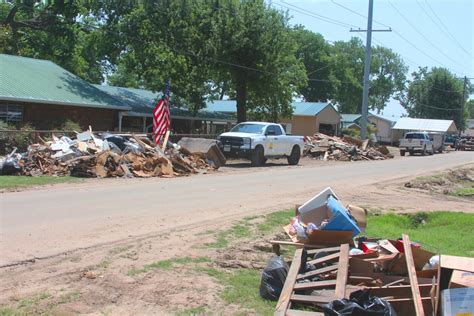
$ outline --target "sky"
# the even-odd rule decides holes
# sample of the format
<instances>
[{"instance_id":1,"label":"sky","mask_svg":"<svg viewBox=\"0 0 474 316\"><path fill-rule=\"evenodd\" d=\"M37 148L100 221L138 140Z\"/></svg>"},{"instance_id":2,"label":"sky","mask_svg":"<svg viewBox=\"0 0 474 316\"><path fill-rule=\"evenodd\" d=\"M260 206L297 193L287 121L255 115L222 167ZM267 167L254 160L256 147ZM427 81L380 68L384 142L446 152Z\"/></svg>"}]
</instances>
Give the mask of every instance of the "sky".
<instances>
[{"instance_id":1,"label":"sky","mask_svg":"<svg viewBox=\"0 0 474 316\"><path fill-rule=\"evenodd\" d=\"M473 61L474 43L474 0L374 0L373 23L373 29L384 29L391 28L393 32L374 32L372 36L372 46L378 45L388 47L400 55L409 68L408 76L420 66L437 67L446 67L458 77L468 76L474 84L474 65ZM287 11L291 17L290 24L302 24L309 30L322 34L327 41L349 40L352 36L357 36L365 42L366 33L360 33L350 32L351 27L355 29L367 29L368 0L271 0L270 4L277 9ZM398 117L406 113L396 100L391 100L381 115L388 117Z\"/></svg>"}]
</instances>

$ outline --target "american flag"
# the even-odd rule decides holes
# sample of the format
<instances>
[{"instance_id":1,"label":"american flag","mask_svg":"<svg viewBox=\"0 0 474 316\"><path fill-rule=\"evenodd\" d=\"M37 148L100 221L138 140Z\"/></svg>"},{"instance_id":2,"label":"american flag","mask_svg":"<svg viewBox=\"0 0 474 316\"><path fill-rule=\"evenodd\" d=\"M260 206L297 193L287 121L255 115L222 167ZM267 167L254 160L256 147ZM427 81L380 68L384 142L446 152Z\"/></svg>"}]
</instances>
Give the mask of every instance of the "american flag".
<instances>
[{"instance_id":1,"label":"american flag","mask_svg":"<svg viewBox=\"0 0 474 316\"><path fill-rule=\"evenodd\" d=\"M169 103L170 95L169 86L169 82L166 82L165 87L164 95L162 97L158 102L153 112L153 129L154 135L153 135L155 143L159 144L166 132L169 128L170 124L170 112Z\"/></svg>"}]
</instances>

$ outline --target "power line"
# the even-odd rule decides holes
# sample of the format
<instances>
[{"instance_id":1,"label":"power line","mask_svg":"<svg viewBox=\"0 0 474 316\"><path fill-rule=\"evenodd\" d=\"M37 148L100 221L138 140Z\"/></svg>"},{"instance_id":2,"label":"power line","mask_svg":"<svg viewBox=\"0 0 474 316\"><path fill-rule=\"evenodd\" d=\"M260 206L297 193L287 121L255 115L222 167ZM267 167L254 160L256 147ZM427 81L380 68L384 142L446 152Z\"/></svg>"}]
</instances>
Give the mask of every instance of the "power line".
<instances>
[{"instance_id":1,"label":"power line","mask_svg":"<svg viewBox=\"0 0 474 316\"><path fill-rule=\"evenodd\" d=\"M346 10L366 19L368 18L367 16L349 8L333 0L331 0L332 3ZM389 25L376 21L378 20L373 19L373 22L377 22L376 23L386 27L391 28Z\"/></svg>"},{"instance_id":2,"label":"power line","mask_svg":"<svg viewBox=\"0 0 474 316\"><path fill-rule=\"evenodd\" d=\"M446 35L448 39L453 40L440 25L440 23L435 21L433 17L428 12L422 4L417 0L416 1L417 5L421 8L424 13L432 22L438 29ZM462 46L461 49L465 52L466 52Z\"/></svg>"},{"instance_id":3,"label":"power line","mask_svg":"<svg viewBox=\"0 0 474 316\"><path fill-rule=\"evenodd\" d=\"M420 49L417 45L414 44L397 31L393 29L394 34L395 34L400 37L400 38L406 42L415 49L430 59L436 63L445 67L448 68L450 67L448 67L438 60L429 55L424 51ZM459 72L457 73L461 73L463 72Z\"/></svg>"},{"instance_id":4,"label":"power line","mask_svg":"<svg viewBox=\"0 0 474 316\"><path fill-rule=\"evenodd\" d=\"M414 26L408 18L389 0L388 1L388 2L393 9L417 32L420 36L424 38L426 42L427 42L435 49L444 56L450 60L454 63L461 66L462 67L464 67L464 65L460 64L442 51L430 40Z\"/></svg>"},{"instance_id":5,"label":"power line","mask_svg":"<svg viewBox=\"0 0 474 316\"><path fill-rule=\"evenodd\" d=\"M375 22L386 27L387 27L391 28L394 33L411 46L422 54L436 63L446 68L450 68L452 67L448 67L438 60L433 57L429 55L424 51L419 48L418 47L418 46L414 44L406 38L394 28L388 25L375 20L373 21ZM352 13L362 17L367 18L367 16L358 12L338 3L333 0L331 1L336 5ZM386 47L388 47L388 45L386 45L378 41L382 45ZM415 66L416 68L420 65L416 64ZM462 74L462 72L455 71L457 72ZM404 59L408 59L405 56Z\"/></svg>"},{"instance_id":6,"label":"power line","mask_svg":"<svg viewBox=\"0 0 474 316\"><path fill-rule=\"evenodd\" d=\"M417 102L416 104L421 106L424 107L436 109L440 110L451 111L464 111L464 109L456 108L446 108L438 107L421 103Z\"/></svg>"},{"instance_id":7,"label":"power line","mask_svg":"<svg viewBox=\"0 0 474 316\"><path fill-rule=\"evenodd\" d=\"M212 57L202 56L194 52L186 50L181 50L168 46L172 51L178 54L191 56L201 58L205 60L211 61L233 67L244 69L261 73L269 75L277 76L277 73L264 70L252 67L242 65L232 62L225 61L217 59ZM138 41L144 44L148 44L147 42L137 37L132 37L109 30L105 30L108 33L126 37L131 38L136 41ZM307 78L308 81L319 82L332 82L334 81L323 79ZM98 30L104 30L99 27L88 24L81 22L75 22L81 25L94 28ZM338 81L341 83L353 84L352 82L348 81ZM329 67L329 65L324 67ZM317 70L321 70L321 68Z\"/></svg>"},{"instance_id":8,"label":"power line","mask_svg":"<svg viewBox=\"0 0 474 316\"><path fill-rule=\"evenodd\" d=\"M331 64L329 64L325 66L314 70L315 71L308 72L307 74L309 77L309 75L322 70L331 66Z\"/></svg>"},{"instance_id":9,"label":"power line","mask_svg":"<svg viewBox=\"0 0 474 316\"><path fill-rule=\"evenodd\" d=\"M352 27L357 27L354 25L352 25L339 20L338 20L306 10L297 6L290 4L281 0L284 4L273 2L273 4L275 4L285 8L299 13L308 16L312 17L316 19L342 27L350 29Z\"/></svg>"},{"instance_id":10,"label":"power line","mask_svg":"<svg viewBox=\"0 0 474 316\"><path fill-rule=\"evenodd\" d=\"M439 22L443 27L447 35L455 42L457 46L463 50L468 56L472 56L471 53L470 53L466 50L464 48L457 40L452 34L446 26L433 9L427 0L425 0L425 2L430 10Z\"/></svg>"}]
</instances>

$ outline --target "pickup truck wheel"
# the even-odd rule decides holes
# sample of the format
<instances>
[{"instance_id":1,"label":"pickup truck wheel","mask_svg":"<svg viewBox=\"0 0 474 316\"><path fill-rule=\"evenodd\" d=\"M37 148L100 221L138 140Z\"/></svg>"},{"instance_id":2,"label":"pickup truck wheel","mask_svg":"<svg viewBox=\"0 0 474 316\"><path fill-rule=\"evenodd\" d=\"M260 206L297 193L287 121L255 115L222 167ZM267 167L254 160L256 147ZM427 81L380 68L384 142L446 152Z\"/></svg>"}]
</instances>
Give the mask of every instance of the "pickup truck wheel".
<instances>
[{"instance_id":1,"label":"pickup truck wheel","mask_svg":"<svg viewBox=\"0 0 474 316\"><path fill-rule=\"evenodd\" d=\"M251 165L254 166L260 166L265 163L264 151L262 146L258 146L252 151L251 158Z\"/></svg>"},{"instance_id":2,"label":"pickup truck wheel","mask_svg":"<svg viewBox=\"0 0 474 316\"><path fill-rule=\"evenodd\" d=\"M400 150L400 154L401 156L405 156L406 151L404 150Z\"/></svg>"},{"instance_id":3,"label":"pickup truck wheel","mask_svg":"<svg viewBox=\"0 0 474 316\"><path fill-rule=\"evenodd\" d=\"M295 145L292 149L290 156L287 159L289 165L296 165L298 164L300 159L301 153L299 146L297 146Z\"/></svg>"}]
</instances>

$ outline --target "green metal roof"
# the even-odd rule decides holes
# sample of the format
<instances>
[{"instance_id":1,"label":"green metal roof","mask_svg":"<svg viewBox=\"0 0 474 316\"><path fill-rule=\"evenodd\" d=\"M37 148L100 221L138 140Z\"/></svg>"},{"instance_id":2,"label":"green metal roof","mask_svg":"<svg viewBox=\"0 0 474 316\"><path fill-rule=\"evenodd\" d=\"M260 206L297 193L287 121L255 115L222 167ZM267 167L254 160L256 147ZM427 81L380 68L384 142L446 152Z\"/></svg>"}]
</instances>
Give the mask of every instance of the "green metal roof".
<instances>
[{"instance_id":1,"label":"green metal roof","mask_svg":"<svg viewBox=\"0 0 474 316\"><path fill-rule=\"evenodd\" d=\"M358 121L361 117L361 114L341 114L342 120L341 118L341 122L346 123L358 123Z\"/></svg>"},{"instance_id":2,"label":"green metal roof","mask_svg":"<svg viewBox=\"0 0 474 316\"><path fill-rule=\"evenodd\" d=\"M95 85L95 87L111 95L131 108L131 115L144 115L151 116L158 98L161 97L161 93L156 93L149 90L141 89L117 87L115 86ZM188 109L175 107L171 104L170 111L172 117L181 118L195 118L211 120L216 120L231 121L235 120L234 115L217 111L210 111L206 109L199 111L195 117Z\"/></svg>"},{"instance_id":3,"label":"green metal roof","mask_svg":"<svg viewBox=\"0 0 474 316\"><path fill-rule=\"evenodd\" d=\"M293 102L292 104L294 111L293 110L293 115L300 116L314 116L318 114L326 108L326 107L331 106L331 102Z\"/></svg>"},{"instance_id":4,"label":"green metal roof","mask_svg":"<svg viewBox=\"0 0 474 316\"><path fill-rule=\"evenodd\" d=\"M50 61L17 56L0 54L0 100L23 102L29 102L75 106L115 109L128 110L129 108L123 103Z\"/></svg>"},{"instance_id":5,"label":"green metal roof","mask_svg":"<svg viewBox=\"0 0 474 316\"><path fill-rule=\"evenodd\" d=\"M327 107L332 106L330 102L323 102L319 103L313 102L292 102L293 110L293 115L298 116L314 116L318 114ZM230 113L236 113L236 100L218 100L218 101L207 102L207 110L212 111L216 111Z\"/></svg>"}]
</instances>

